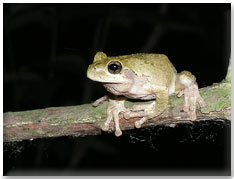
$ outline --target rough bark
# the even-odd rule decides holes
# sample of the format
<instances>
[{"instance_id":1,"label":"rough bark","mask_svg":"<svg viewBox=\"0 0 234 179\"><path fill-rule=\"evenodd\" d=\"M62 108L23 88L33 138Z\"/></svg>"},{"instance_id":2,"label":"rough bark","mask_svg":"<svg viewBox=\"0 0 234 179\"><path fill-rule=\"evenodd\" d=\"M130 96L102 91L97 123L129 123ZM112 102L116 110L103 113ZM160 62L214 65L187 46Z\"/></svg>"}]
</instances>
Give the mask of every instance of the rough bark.
<instances>
[{"instance_id":1,"label":"rough bark","mask_svg":"<svg viewBox=\"0 0 234 179\"><path fill-rule=\"evenodd\" d=\"M8 112L3 114L3 122L4 142L21 141L20 140L41 138L45 137L72 136L96 135L101 133L101 127L105 119L106 114L105 113L108 103L106 102L97 107L93 107L92 104L86 104L78 106L60 107L53 107L49 108L18 112ZM228 73L226 79L219 83L214 84L211 86L199 89L200 93L207 105L202 111L198 108L197 110L198 120L225 119L231 120L231 68L229 65ZM182 111L183 107L183 98L178 98L172 95L169 99L169 104L167 109L163 114L156 118L147 121L142 127L148 126L165 125L173 127L179 123L191 123L192 121L186 120L187 115ZM135 118L130 120L120 120L120 125L122 130L134 129L134 122L139 119ZM133 102L127 101L126 106L130 107L137 102ZM110 131L114 131L114 122L111 123Z\"/></svg>"}]
</instances>

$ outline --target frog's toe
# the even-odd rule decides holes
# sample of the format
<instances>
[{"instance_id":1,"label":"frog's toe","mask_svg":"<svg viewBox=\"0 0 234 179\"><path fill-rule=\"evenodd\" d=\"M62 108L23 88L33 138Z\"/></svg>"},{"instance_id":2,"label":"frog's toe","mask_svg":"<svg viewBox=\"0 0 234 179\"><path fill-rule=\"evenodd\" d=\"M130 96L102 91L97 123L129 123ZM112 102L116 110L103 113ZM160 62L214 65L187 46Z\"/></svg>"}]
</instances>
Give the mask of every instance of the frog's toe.
<instances>
[{"instance_id":1,"label":"frog's toe","mask_svg":"<svg viewBox=\"0 0 234 179\"><path fill-rule=\"evenodd\" d=\"M141 124L140 121L136 121L135 124L136 129L137 128L141 128Z\"/></svg>"},{"instance_id":2,"label":"frog's toe","mask_svg":"<svg viewBox=\"0 0 234 179\"><path fill-rule=\"evenodd\" d=\"M130 113L131 115L131 111L129 110L123 113L123 117L126 119L130 119L131 118Z\"/></svg>"},{"instance_id":3,"label":"frog's toe","mask_svg":"<svg viewBox=\"0 0 234 179\"><path fill-rule=\"evenodd\" d=\"M193 112L190 114L191 118L190 116L191 121L195 121L197 119L196 112Z\"/></svg>"},{"instance_id":4,"label":"frog's toe","mask_svg":"<svg viewBox=\"0 0 234 179\"><path fill-rule=\"evenodd\" d=\"M108 131L109 129L109 125L105 123L104 123L102 127L103 132L104 131Z\"/></svg>"},{"instance_id":5,"label":"frog's toe","mask_svg":"<svg viewBox=\"0 0 234 179\"><path fill-rule=\"evenodd\" d=\"M117 137L122 135L122 131L119 129L115 131L115 136L117 136Z\"/></svg>"},{"instance_id":6,"label":"frog's toe","mask_svg":"<svg viewBox=\"0 0 234 179\"><path fill-rule=\"evenodd\" d=\"M139 120L135 122L135 127L137 128L141 128L141 126L146 120L150 118L151 117L144 117Z\"/></svg>"}]
</instances>

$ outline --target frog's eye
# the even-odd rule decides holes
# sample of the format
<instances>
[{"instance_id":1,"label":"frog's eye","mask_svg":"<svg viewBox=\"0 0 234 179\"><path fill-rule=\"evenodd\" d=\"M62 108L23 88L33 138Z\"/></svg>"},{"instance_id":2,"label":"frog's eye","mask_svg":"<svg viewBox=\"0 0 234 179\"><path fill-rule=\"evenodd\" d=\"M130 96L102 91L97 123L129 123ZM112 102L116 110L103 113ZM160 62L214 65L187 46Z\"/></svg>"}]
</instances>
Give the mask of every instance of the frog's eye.
<instances>
[{"instance_id":1,"label":"frog's eye","mask_svg":"<svg viewBox=\"0 0 234 179\"><path fill-rule=\"evenodd\" d=\"M122 64L120 62L116 61L113 61L109 63L108 66L108 71L113 74L117 74L121 72L122 68Z\"/></svg>"}]
</instances>

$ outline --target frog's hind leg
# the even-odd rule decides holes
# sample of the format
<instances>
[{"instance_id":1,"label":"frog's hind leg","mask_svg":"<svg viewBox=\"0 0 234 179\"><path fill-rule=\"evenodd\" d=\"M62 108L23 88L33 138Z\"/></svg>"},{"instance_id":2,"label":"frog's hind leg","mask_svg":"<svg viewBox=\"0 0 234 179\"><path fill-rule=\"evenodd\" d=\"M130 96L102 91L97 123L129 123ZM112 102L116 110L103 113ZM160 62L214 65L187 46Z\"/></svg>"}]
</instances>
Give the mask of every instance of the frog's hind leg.
<instances>
[{"instance_id":1,"label":"frog's hind leg","mask_svg":"<svg viewBox=\"0 0 234 179\"><path fill-rule=\"evenodd\" d=\"M125 113L124 116L126 118L134 118L138 117L141 118L141 119L135 122L135 124L136 128L140 128L141 126L146 120L151 119L158 116L159 115L166 109L168 102L168 91L166 88L165 90L159 91L157 91L156 96L156 101L155 101L150 104L139 105L135 106L132 110ZM141 110L139 111L135 110L137 109ZM145 108L142 108L143 107Z\"/></svg>"},{"instance_id":2,"label":"frog's hind leg","mask_svg":"<svg viewBox=\"0 0 234 179\"><path fill-rule=\"evenodd\" d=\"M196 84L196 79L194 75L187 71L182 71L184 72L179 73L177 77L176 86L183 91L179 93L182 94L184 94L184 100L185 98L184 107L184 111L188 113L189 117L189 120L196 120L197 116L196 115L196 103L198 102L201 107L205 107L206 105L202 97L200 96L197 83ZM178 95L179 97L182 95Z\"/></svg>"}]
</instances>

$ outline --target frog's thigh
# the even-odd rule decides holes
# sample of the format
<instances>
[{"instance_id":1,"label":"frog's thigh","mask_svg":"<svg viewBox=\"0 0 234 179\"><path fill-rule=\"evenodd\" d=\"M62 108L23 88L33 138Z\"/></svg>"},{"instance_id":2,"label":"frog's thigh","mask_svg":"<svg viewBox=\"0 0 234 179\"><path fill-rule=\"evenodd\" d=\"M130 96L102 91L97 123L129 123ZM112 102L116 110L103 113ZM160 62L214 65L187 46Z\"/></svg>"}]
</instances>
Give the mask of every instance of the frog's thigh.
<instances>
[{"instance_id":1,"label":"frog's thigh","mask_svg":"<svg viewBox=\"0 0 234 179\"><path fill-rule=\"evenodd\" d=\"M146 110L141 114L143 115L138 117L142 117L141 119L135 122L135 126L138 128L140 128L143 123L148 119L150 119L155 117L159 115L166 109L168 102L168 90L164 90L162 91L157 93L156 96L156 102L151 103L152 106Z\"/></svg>"},{"instance_id":2,"label":"frog's thigh","mask_svg":"<svg viewBox=\"0 0 234 179\"><path fill-rule=\"evenodd\" d=\"M156 102L155 111L156 115L158 115L164 111L167 107L168 101L168 90L164 90L156 94Z\"/></svg>"},{"instance_id":3,"label":"frog's thigh","mask_svg":"<svg viewBox=\"0 0 234 179\"><path fill-rule=\"evenodd\" d=\"M134 108L124 113L124 117L127 119L131 118L140 117L148 116L148 115L153 113L155 106L155 101L149 104L139 105L135 105Z\"/></svg>"},{"instance_id":4,"label":"frog's thigh","mask_svg":"<svg viewBox=\"0 0 234 179\"><path fill-rule=\"evenodd\" d=\"M134 111L137 111L144 110L148 108L152 108L152 107L154 104L154 102L150 104L143 104L133 105L132 109L130 110Z\"/></svg>"}]
</instances>

